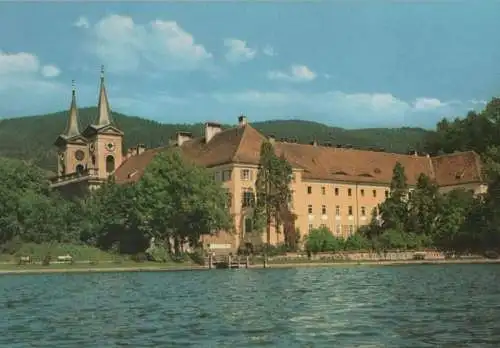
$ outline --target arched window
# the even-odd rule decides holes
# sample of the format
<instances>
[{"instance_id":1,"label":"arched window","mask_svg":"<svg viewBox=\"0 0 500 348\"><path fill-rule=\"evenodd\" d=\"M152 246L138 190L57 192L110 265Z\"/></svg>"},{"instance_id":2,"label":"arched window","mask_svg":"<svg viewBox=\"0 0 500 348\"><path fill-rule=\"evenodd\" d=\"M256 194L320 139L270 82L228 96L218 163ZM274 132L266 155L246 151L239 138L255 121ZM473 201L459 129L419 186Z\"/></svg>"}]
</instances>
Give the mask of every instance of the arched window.
<instances>
[{"instance_id":1,"label":"arched window","mask_svg":"<svg viewBox=\"0 0 500 348\"><path fill-rule=\"evenodd\" d=\"M83 175L84 170L84 166L82 164L78 164L75 169L75 171L76 173L81 175L82 173Z\"/></svg>"},{"instance_id":2,"label":"arched window","mask_svg":"<svg viewBox=\"0 0 500 348\"><path fill-rule=\"evenodd\" d=\"M108 155L106 158L106 171L108 174L113 172L115 169L115 160L113 156L112 155Z\"/></svg>"}]
</instances>

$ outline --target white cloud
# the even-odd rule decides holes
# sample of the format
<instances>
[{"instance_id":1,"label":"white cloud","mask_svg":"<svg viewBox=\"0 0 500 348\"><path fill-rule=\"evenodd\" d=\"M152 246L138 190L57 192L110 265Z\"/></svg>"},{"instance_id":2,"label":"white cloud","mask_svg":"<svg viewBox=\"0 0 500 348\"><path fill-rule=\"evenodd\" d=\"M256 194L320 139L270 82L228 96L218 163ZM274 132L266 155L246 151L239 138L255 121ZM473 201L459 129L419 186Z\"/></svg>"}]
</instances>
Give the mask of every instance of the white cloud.
<instances>
[{"instance_id":1,"label":"white cloud","mask_svg":"<svg viewBox=\"0 0 500 348\"><path fill-rule=\"evenodd\" d=\"M416 98L410 101L400 99L389 93L347 93L340 91L330 91L315 93L304 93L292 90L282 91L268 91L248 90L248 91L228 93L215 93L211 95L212 99L230 109L234 107L235 112L240 109L246 110L250 114L259 115L260 119L264 118L297 117L339 126L362 127L383 127L415 125L426 127L433 127L440 118L465 114L471 102L444 102L434 98Z\"/></svg>"},{"instance_id":2,"label":"white cloud","mask_svg":"<svg viewBox=\"0 0 500 348\"><path fill-rule=\"evenodd\" d=\"M317 74L304 65L292 65L289 71L270 71L267 75L268 79L273 80L279 80L291 82L306 82L314 80L317 76Z\"/></svg>"},{"instance_id":3,"label":"white cloud","mask_svg":"<svg viewBox=\"0 0 500 348\"><path fill-rule=\"evenodd\" d=\"M230 38L224 40L224 46L228 49L225 55L226 60L232 63L239 63L251 60L255 58L257 51L247 46L247 42L242 40Z\"/></svg>"},{"instance_id":4,"label":"white cloud","mask_svg":"<svg viewBox=\"0 0 500 348\"><path fill-rule=\"evenodd\" d=\"M83 16L81 16L72 24L76 27L86 29L90 28L90 24L88 19L85 17Z\"/></svg>"},{"instance_id":5,"label":"white cloud","mask_svg":"<svg viewBox=\"0 0 500 348\"><path fill-rule=\"evenodd\" d=\"M39 70L40 64L38 59L35 55L28 53L24 52L16 53L9 53L0 51L0 75L35 73Z\"/></svg>"},{"instance_id":6,"label":"white cloud","mask_svg":"<svg viewBox=\"0 0 500 348\"><path fill-rule=\"evenodd\" d=\"M418 98L414 101L413 106L416 110L425 110L434 109L445 106L447 104L442 103L439 99L433 98L427 98L423 97L425 98Z\"/></svg>"},{"instance_id":7,"label":"white cloud","mask_svg":"<svg viewBox=\"0 0 500 348\"><path fill-rule=\"evenodd\" d=\"M61 98L68 89L60 83L46 79L43 75L48 72L54 74L56 67L51 65L42 66L37 56L33 54L24 52L16 53L6 53L0 51L0 118L31 114L37 114L45 112L54 111L54 105L61 105L62 100L66 105L67 99Z\"/></svg>"},{"instance_id":8,"label":"white cloud","mask_svg":"<svg viewBox=\"0 0 500 348\"><path fill-rule=\"evenodd\" d=\"M50 78L59 76L61 72L59 68L53 65L46 65L42 67L41 72L44 77L46 77Z\"/></svg>"},{"instance_id":9,"label":"white cloud","mask_svg":"<svg viewBox=\"0 0 500 348\"><path fill-rule=\"evenodd\" d=\"M264 55L269 56L271 57L276 55L276 53L273 46L269 45L267 45L263 48L262 52Z\"/></svg>"},{"instance_id":10,"label":"white cloud","mask_svg":"<svg viewBox=\"0 0 500 348\"><path fill-rule=\"evenodd\" d=\"M143 63L152 64L155 69L176 70L193 70L203 67L211 60L212 56L202 45L195 43L193 36L182 28L174 21L165 21L157 19L146 24L137 24L131 17L118 15L111 15L103 18L92 27L87 47L102 63L106 64L108 70L112 72L136 72Z\"/></svg>"}]
</instances>

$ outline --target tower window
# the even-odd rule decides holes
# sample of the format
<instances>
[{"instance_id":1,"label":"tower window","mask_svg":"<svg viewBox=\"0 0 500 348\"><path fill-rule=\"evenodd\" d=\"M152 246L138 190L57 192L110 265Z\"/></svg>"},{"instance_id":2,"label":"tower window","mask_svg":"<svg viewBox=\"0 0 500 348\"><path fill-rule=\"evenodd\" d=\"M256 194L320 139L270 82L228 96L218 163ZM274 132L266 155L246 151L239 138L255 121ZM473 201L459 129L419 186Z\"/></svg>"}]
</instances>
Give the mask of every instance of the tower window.
<instances>
[{"instance_id":1,"label":"tower window","mask_svg":"<svg viewBox=\"0 0 500 348\"><path fill-rule=\"evenodd\" d=\"M115 169L115 160L113 156L112 155L108 155L106 158L106 171L108 174L112 173Z\"/></svg>"},{"instance_id":2,"label":"tower window","mask_svg":"<svg viewBox=\"0 0 500 348\"><path fill-rule=\"evenodd\" d=\"M83 174L84 170L84 166L82 164L78 164L75 169L75 172L78 174Z\"/></svg>"}]
</instances>

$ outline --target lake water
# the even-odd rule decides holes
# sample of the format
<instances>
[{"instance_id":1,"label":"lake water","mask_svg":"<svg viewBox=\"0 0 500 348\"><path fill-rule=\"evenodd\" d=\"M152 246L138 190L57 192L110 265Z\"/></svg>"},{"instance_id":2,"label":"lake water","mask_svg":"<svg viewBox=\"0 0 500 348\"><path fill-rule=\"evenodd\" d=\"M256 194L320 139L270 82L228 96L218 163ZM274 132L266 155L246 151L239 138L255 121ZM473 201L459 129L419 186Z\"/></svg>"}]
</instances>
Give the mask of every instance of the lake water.
<instances>
[{"instance_id":1,"label":"lake water","mask_svg":"<svg viewBox=\"0 0 500 348\"><path fill-rule=\"evenodd\" d=\"M0 276L0 347L150 347L328 347L454 347L500 347L500 265L412 265L387 267L363 266L320 268L227 270L145 273L13 275Z\"/></svg>"}]
</instances>

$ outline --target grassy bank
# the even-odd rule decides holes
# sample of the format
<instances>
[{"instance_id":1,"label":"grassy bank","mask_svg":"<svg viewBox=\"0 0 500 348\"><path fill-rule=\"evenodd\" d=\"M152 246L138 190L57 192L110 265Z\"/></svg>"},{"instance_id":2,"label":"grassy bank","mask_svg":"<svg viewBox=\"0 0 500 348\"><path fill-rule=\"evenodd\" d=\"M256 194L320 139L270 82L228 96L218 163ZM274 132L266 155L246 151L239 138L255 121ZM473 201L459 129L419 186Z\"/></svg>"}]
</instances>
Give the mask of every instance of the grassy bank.
<instances>
[{"instance_id":1,"label":"grassy bank","mask_svg":"<svg viewBox=\"0 0 500 348\"><path fill-rule=\"evenodd\" d=\"M24 244L10 245L6 246L4 252L0 254L0 262L14 263L18 263L19 259L27 256L31 257L34 262L41 262L49 254L54 261L58 256L71 255L75 262L108 262L121 261L127 259L123 256L106 252L96 248L85 245L52 243L54 244L44 244L26 243Z\"/></svg>"}]
</instances>

